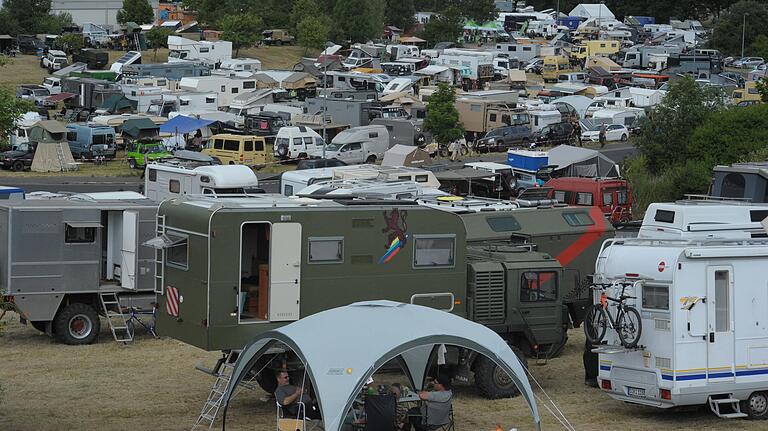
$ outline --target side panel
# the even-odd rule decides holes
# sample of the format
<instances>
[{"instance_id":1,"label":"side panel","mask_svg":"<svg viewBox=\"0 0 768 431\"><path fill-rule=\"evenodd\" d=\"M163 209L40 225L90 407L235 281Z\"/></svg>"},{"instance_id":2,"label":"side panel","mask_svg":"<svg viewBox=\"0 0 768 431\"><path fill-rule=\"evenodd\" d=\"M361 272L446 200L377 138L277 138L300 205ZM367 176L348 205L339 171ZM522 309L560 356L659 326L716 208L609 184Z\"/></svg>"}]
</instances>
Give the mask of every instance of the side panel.
<instances>
[{"instance_id":1,"label":"side panel","mask_svg":"<svg viewBox=\"0 0 768 431\"><path fill-rule=\"evenodd\" d=\"M302 226L298 223L276 223L272 227L270 266L270 286L269 321L289 321L298 320L299 316L300 300L301 270Z\"/></svg>"},{"instance_id":2,"label":"side panel","mask_svg":"<svg viewBox=\"0 0 768 431\"><path fill-rule=\"evenodd\" d=\"M707 270L707 360L707 380L711 383L733 382L735 378L734 358L733 286L734 272L732 266L709 266Z\"/></svg>"},{"instance_id":3,"label":"side panel","mask_svg":"<svg viewBox=\"0 0 768 431\"><path fill-rule=\"evenodd\" d=\"M136 290L137 266L138 261L137 251L138 229L138 213L135 211L128 210L123 212L121 253L121 287L132 290Z\"/></svg>"}]
</instances>

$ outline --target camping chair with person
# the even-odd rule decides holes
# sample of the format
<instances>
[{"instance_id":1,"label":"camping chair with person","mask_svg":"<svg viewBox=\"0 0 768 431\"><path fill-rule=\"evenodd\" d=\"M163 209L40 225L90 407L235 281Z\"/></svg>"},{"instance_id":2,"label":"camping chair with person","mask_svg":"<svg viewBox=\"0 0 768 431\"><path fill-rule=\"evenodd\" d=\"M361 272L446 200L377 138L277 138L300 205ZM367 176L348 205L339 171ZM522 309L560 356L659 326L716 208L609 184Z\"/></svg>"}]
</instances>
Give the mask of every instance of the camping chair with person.
<instances>
[{"instance_id":1,"label":"camping chair with person","mask_svg":"<svg viewBox=\"0 0 768 431\"><path fill-rule=\"evenodd\" d=\"M276 409L276 419L277 431L300 431L323 430L322 422L319 418L319 412L314 412L308 416L307 411L307 406L302 395L297 399L289 403L281 404L281 399L278 394L279 387L295 387L288 384L287 370L278 372L278 377L283 376L284 380L282 384L278 378L278 389L275 393ZM296 393L302 394L309 389L304 386L307 381L307 372L305 368L302 379L301 386L296 389L301 391ZM312 400L306 397L307 401Z\"/></svg>"},{"instance_id":2,"label":"camping chair with person","mask_svg":"<svg viewBox=\"0 0 768 431\"><path fill-rule=\"evenodd\" d=\"M364 407L365 421L354 423L353 426L356 431L394 431L396 428L396 410L397 400L393 394L386 394L384 395L369 395L365 397Z\"/></svg>"}]
</instances>

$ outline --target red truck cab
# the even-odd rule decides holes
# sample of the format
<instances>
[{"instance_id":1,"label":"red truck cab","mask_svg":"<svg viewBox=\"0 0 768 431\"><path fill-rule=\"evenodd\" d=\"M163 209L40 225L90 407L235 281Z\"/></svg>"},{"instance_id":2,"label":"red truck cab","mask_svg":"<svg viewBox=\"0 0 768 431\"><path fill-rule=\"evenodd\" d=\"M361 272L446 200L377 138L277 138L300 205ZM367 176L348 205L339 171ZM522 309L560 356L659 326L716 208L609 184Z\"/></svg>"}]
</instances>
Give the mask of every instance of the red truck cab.
<instances>
[{"instance_id":1,"label":"red truck cab","mask_svg":"<svg viewBox=\"0 0 768 431\"><path fill-rule=\"evenodd\" d=\"M624 223L632 220L631 208L632 204L631 190L627 180L619 178L560 177L552 179L545 183L545 187L551 187L548 197L569 205L580 206L597 206L612 223Z\"/></svg>"}]
</instances>

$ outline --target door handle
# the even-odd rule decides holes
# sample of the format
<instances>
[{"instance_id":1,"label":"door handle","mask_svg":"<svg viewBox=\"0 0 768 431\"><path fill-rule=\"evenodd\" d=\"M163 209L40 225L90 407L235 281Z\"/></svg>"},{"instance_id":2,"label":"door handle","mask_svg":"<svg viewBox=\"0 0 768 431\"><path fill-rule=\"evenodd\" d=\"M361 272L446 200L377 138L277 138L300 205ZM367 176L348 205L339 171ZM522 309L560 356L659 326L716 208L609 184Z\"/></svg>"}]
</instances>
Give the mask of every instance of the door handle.
<instances>
[{"instance_id":1,"label":"door handle","mask_svg":"<svg viewBox=\"0 0 768 431\"><path fill-rule=\"evenodd\" d=\"M709 341L710 343L714 343L715 341L715 334L714 332L710 332L709 335Z\"/></svg>"}]
</instances>

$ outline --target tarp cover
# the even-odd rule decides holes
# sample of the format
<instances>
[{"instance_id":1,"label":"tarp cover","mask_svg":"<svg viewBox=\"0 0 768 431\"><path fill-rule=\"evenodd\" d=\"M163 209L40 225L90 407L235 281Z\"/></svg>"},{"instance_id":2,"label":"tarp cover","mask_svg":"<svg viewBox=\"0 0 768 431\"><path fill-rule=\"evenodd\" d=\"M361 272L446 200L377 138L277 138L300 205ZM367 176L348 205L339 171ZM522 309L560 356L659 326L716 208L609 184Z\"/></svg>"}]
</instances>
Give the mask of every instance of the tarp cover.
<instances>
[{"instance_id":1,"label":"tarp cover","mask_svg":"<svg viewBox=\"0 0 768 431\"><path fill-rule=\"evenodd\" d=\"M156 136L159 132L159 127L153 121L148 118L131 118L123 123L122 129L123 133L134 138Z\"/></svg>"},{"instance_id":2,"label":"tarp cover","mask_svg":"<svg viewBox=\"0 0 768 431\"><path fill-rule=\"evenodd\" d=\"M239 383L264 353L276 343L282 343L293 350L306 366L306 377L311 383L323 417L325 431L340 431L345 414L368 379L379 368L390 360L401 357L408 376L415 389L422 389L432 352L442 344L464 347L478 352L487 357L509 374L531 409L536 428L540 430L540 418L534 396L523 367L507 343L496 333L484 326L447 312L421 306L387 301L371 301L356 303L314 314L283 327L261 334L245 348L239 356L222 401L224 426L226 422L228 402Z\"/></svg>"},{"instance_id":3,"label":"tarp cover","mask_svg":"<svg viewBox=\"0 0 768 431\"><path fill-rule=\"evenodd\" d=\"M181 115L179 115L160 126L160 133L169 133L173 134L178 133L180 134L189 133L205 127L215 122L214 120L202 119L198 119Z\"/></svg>"},{"instance_id":4,"label":"tarp cover","mask_svg":"<svg viewBox=\"0 0 768 431\"><path fill-rule=\"evenodd\" d=\"M556 170L564 176L579 177L619 177L619 171L617 165L610 159L606 156L595 150L567 145L561 145L554 148L548 152L549 160L548 164L557 166Z\"/></svg>"},{"instance_id":5,"label":"tarp cover","mask_svg":"<svg viewBox=\"0 0 768 431\"><path fill-rule=\"evenodd\" d=\"M427 152L415 146L397 144L385 152L382 162L382 166L422 166L426 164L430 164L431 160Z\"/></svg>"}]
</instances>

